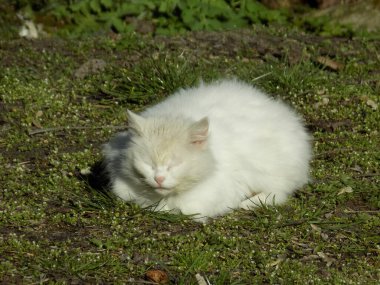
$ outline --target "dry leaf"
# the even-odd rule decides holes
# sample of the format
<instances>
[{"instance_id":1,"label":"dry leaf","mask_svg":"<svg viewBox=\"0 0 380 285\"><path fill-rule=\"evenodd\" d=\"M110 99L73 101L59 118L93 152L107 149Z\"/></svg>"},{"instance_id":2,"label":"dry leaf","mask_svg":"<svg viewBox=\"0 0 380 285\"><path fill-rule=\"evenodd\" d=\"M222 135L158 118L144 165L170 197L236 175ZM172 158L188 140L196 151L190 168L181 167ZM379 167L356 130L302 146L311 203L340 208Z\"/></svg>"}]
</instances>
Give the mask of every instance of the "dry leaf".
<instances>
[{"instance_id":1,"label":"dry leaf","mask_svg":"<svg viewBox=\"0 0 380 285\"><path fill-rule=\"evenodd\" d=\"M363 170L360 166L356 165L354 167L350 168L350 169L360 173L363 173Z\"/></svg>"},{"instance_id":2,"label":"dry leaf","mask_svg":"<svg viewBox=\"0 0 380 285\"><path fill-rule=\"evenodd\" d=\"M323 240L327 241L329 237L328 236L327 234L323 233L321 233L321 236Z\"/></svg>"},{"instance_id":3,"label":"dry leaf","mask_svg":"<svg viewBox=\"0 0 380 285\"><path fill-rule=\"evenodd\" d=\"M340 233L339 233L334 237L337 239L345 239L348 238L344 235Z\"/></svg>"},{"instance_id":4,"label":"dry leaf","mask_svg":"<svg viewBox=\"0 0 380 285\"><path fill-rule=\"evenodd\" d=\"M327 96L323 96L321 102L318 102L314 104L314 108L317 109L321 106L323 106L328 105L329 101L329 98Z\"/></svg>"},{"instance_id":5,"label":"dry leaf","mask_svg":"<svg viewBox=\"0 0 380 285\"><path fill-rule=\"evenodd\" d=\"M378 104L374 101L370 99L369 98L366 102L366 104L372 108L373 110L377 110L378 108Z\"/></svg>"},{"instance_id":6,"label":"dry leaf","mask_svg":"<svg viewBox=\"0 0 380 285\"><path fill-rule=\"evenodd\" d=\"M326 262L327 267L330 267L331 265L335 260L335 259L328 256L325 253L321 252L317 252L317 255L321 258L322 258L323 261Z\"/></svg>"},{"instance_id":7,"label":"dry leaf","mask_svg":"<svg viewBox=\"0 0 380 285\"><path fill-rule=\"evenodd\" d=\"M35 39L39 37L39 30L43 29L42 28L42 26L38 25L36 25L33 21L27 20L25 21L24 21L23 25L20 29L19 31L19 35L20 37L24 37L30 39Z\"/></svg>"},{"instance_id":8,"label":"dry leaf","mask_svg":"<svg viewBox=\"0 0 380 285\"><path fill-rule=\"evenodd\" d=\"M342 190L341 188L337 195L340 195L346 193L352 193L353 191L352 187L348 186L347 187L343 187Z\"/></svg>"},{"instance_id":9,"label":"dry leaf","mask_svg":"<svg viewBox=\"0 0 380 285\"><path fill-rule=\"evenodd\" d=\"M317 95L322 95L326 94L327 90L326 88L321 88L323 89L318 89L316 92Z\"/></svg>"},{"instance_id":10,"label":"dry leaf","mask_svg":"<svg viewBox=\"0 0 380 285\"><path fill-rule=\"evenodd\" d=\"M310 224L311 227L313 231L320 233L321 232L321 228L317 226L314 224Z\"/></svg>"},{"instance_id":11,"label":"dry leaf","mask_svg":"<svg viewBox=\"0 0 380 285\"><path fill-rule=\"evenodd\" d=\"M155 282L159 284L165 284L169 282L169 279L167 273L161 270L148 270L145 274L146 279L150 281Z\"/></svg>"},{"instance_id":12,"label":"dry leaf","mask_svg":"<svg viewBox=\"0 0 380 285\"><path fill-rule=\"evenodd\" d=\"M348 119L344 119L344 120L331 121L323 120L319 120L312 122L311 128L313 128L317 130L320 129L327 132L334 132L340 129L345 130L351 130L353 125L353 123L352 121Z\"/></svg>"},{"instance_id":13,"label":"dry leaf","mask_svg":"<svg viewBox=\"0 0 380 285\"><path fill-rule=\"evenodd\" d=\"M278 259L268 264L268 266L269 266L273 267L278 265L283 262L286 258L286 256L284 255L280 255Z\"/></svg>"},{"instance_id":14,"label":"dry leaf","mask_svg":"<svg viewBox=\"0 0 380 285\"><path fill-rule=\"evenodd\" d=\"M85 168L80 170L80 174L84 175L88 175L92 173L91 168L89 167Z\"/></svg>"},{"instance_id":15,"label":"dry leaf","mask_svg":"<svg viewBox=\"0 0 380 285\"><path fill-rule=\"evenodd\" d=\"M198 283L198 285L208 285L208 284L205 278L198 273L195 275L195 277Z\"/></svg>"},{"instance_id":16,"label":"dry leaf","mask_svg":"<svg viewBox=\"0 0 380 285\"><path fill-rule=\"evenodd\" d=\"M44 113L40 110L38 111L37 112L35 116L37 118L41 117L43 114Z\"/></svg>"},{"instance_id":17,"label":"dry leaf","mask_svg":"<svg viewBox=\"0 0 380 285\"><path fill-rule=\"evenodd\" d=\"M321 258L317 255L313 254L305 256L300 260L305 261L306 261L318 259Z\"/></svg>"},{"instance_id":18,"label":"dry leaf","mask_svg":"<svg viewBox=\"0 0 380 285\"><path fill-rule=\"evenodd\" d=\"M39 129L42 129L43 128L39 121L35 119L33 119L32 122L33 125Z\"/></svg>"},{"instance_id":19,"label":"dry leaf","mask_svg":"<svg viewBox=\"0 0 380 285\"><path fill-rule=\"evenodd\" d=\"M304 243L299 242L295 240L292 240L292 244L293 243L303 248L309 248L309 245Z\"/></svg>"},{"instance_id":20,"label":"dry leaf","mask_svg":"<svg viewBox=\"0 0 380 285\"><path fill-rule=\"evenodd\" d=\"M321 56L320 56L315 60L319 63L335 71L337 71L343 67L343 64L342 64L327 57Z\"/></svg>"}]
</instances>

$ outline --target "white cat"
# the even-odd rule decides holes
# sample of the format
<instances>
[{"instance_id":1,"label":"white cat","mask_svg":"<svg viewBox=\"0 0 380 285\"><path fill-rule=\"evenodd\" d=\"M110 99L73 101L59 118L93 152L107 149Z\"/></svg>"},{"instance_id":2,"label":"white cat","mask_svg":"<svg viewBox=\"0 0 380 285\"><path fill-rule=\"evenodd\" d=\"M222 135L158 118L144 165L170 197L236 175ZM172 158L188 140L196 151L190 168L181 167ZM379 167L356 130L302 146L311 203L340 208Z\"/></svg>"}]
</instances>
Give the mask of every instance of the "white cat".
<instances>
[{"instance_id":1,"label":"white cat","mask_svg":"<svg viewBox=\"0 0 380 285\"><path fill-rule=\"evenodd\" d=\"M276 204L283 203L289 195L308 181L309 163L311 156L310 138L304 128L300 117L282 102L274 100L255 88L236 80L223 80L209 84L202 84L193 88L180 90L170 97L138 115L128 111L129 121L129 131L120 133L104 146L103 152L111 180L112 191L123 200L134 202L144 207L154 205L155 210L172 211L192 215L202 221L228 212L235 208L249 209L262 204Z\"/></svg>"}]
</instances>

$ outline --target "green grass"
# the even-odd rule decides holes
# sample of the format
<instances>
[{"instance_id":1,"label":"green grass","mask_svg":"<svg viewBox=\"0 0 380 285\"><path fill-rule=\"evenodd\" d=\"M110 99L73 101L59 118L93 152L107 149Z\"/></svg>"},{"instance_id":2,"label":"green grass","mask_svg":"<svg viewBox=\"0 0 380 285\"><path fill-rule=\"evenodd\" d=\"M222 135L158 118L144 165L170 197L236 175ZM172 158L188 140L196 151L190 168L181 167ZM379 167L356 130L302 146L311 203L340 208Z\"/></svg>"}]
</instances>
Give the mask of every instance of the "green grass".
<instances>
[{"instance_id":1,"label":"green grass","mask_svg":"<svg viewBox=\"0 0 380 285\"><path fill-rule=\"evenodd\" d=\"M52 38L33 41L17 40L0 42L0 193L0 281L5 284L122 283L139 284L148 269L158 269L168 272L171 284L196 284L195 273L205 276L214 284L375 284L379 278L380 195L379 186L380 138L379 129L380 113L370 100L379 105L380 77L379 40L320 38L286 30L278 31L256 27L253 32L196 33L178 37L149 38L134 35L114 39L106 37L70 40ZM206 81L231 75L255 84L275 97L280 97L301 113L314 137L313 182L301 189L287 204L277 208L270 207L247 211L235 211L206 225L199 224L186 217L152 212L118 201L89 187L87 183L77 178L78 169L88 168L101 159L100 148L116 131L126 125L126 107L137 111L164 98L180 87L193 85L201 79ZM90 59L101 59L108 63L102 72L89 73L83 79L75 78L75 71ZM326 56L344 65L338 72L316 62L319 56Z\"/></svg>"}]
</instances>

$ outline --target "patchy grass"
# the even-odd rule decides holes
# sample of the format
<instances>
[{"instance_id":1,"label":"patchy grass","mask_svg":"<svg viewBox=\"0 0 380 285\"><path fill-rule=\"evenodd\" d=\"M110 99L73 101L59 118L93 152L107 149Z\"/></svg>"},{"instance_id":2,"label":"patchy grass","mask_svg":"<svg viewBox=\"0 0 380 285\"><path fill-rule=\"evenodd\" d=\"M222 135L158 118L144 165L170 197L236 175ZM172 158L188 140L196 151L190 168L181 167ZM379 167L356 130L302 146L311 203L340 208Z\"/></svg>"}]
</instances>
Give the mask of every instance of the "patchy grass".
<instances>
[{"instance_id":1,"label":"patchy grass","mask_svg":"<svg viewBox=\"0 0 380 285\"><path fill-rule=\"evenodd\" d=\"M379 127L380 55L378 49L380 41L372 40L315 37L286 30L278 31L256 28L252 31L213 33L194 33L179 37L143 37L131 35L118 38L110 37L69 40L52 38L32 41L18 40L0 42L0 203L0 279L3 284L26 283L138 283L143 281L145 272L151 268L166 271L172 284L196 284L195 273L206 276L212 284L375 284L379 278L380 209L379 172L380 152ZM125 108L130 108L137 111L164 98L178 88L191 85L202 79L206 81L225 76L235 76L257 85L275 97L280 97L293 106L303 115L314 138L313 182L303 188L284 206L263 208L252 211L236 211L203 226L185 217L149 212L134 205L119 202L103 192L95 190L77 177L78 169L88 168L101 159L100 147L112 134L126 125ZM79 77L77 71L92 59L102 59L106 65L82 70ZM332 60L334 64L321 63L320 56Z\"/></svg>"}]
</instances>

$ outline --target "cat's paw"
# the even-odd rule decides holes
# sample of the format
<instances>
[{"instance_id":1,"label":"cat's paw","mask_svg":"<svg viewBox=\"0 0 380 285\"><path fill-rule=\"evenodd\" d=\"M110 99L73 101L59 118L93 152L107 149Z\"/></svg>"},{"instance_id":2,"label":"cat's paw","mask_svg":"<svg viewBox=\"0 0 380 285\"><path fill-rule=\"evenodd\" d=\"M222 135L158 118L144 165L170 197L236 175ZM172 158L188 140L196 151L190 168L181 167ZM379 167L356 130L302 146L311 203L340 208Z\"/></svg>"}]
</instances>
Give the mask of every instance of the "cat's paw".
<instances>
[{"instance_id":1,"label":"cat's paw","mask_svg":"<svg viewBox=\"0 0 380 285\"><path fill-rule=\"evenodd\" d=\"M239 207L242 209L247 210L249 210L256 207L260 206L261 205L257 205L253 203L252 202L250 199L246 199L248 200L244 200L243 203L242 201Z\"/></svg>"},{"instance_id":2,"label":"cat's paw","mask_svg":"<svg viewBox=\"0 0 380 285\"><path fill-rule=\"evenodd\" d=\"M203 224L207 224L210 220L209 217L196 215L197 216L193 216L192 219L193 221L198 222Z\"/></svg>"},{"instance_id":3,"label":"cat's paw","mask_svg":"<svg viewBox=\"0 0 380 285\"><path fill-rule=\"evenodd\" d=\"M269 195L264 193L260 193L256 195L241 202L240 207L241 208L247 210L262 206L264 203L264 205L269 204L268 201L268 199Z\"/></svg>"},{"instance_id":4,"label":"cat's paw","mask_svg":"<svg viewBox=\"0 0 380 285\"><path fill-rule=\"evenodd\" d=\"M167 203L167 201L163 199L164 200L159 201L154 207L154 211L159 212L157 211L165 212L169 212L174 214L178 214L180 211L176 208L170 207Z\"/></svg>"}]
</instances>

